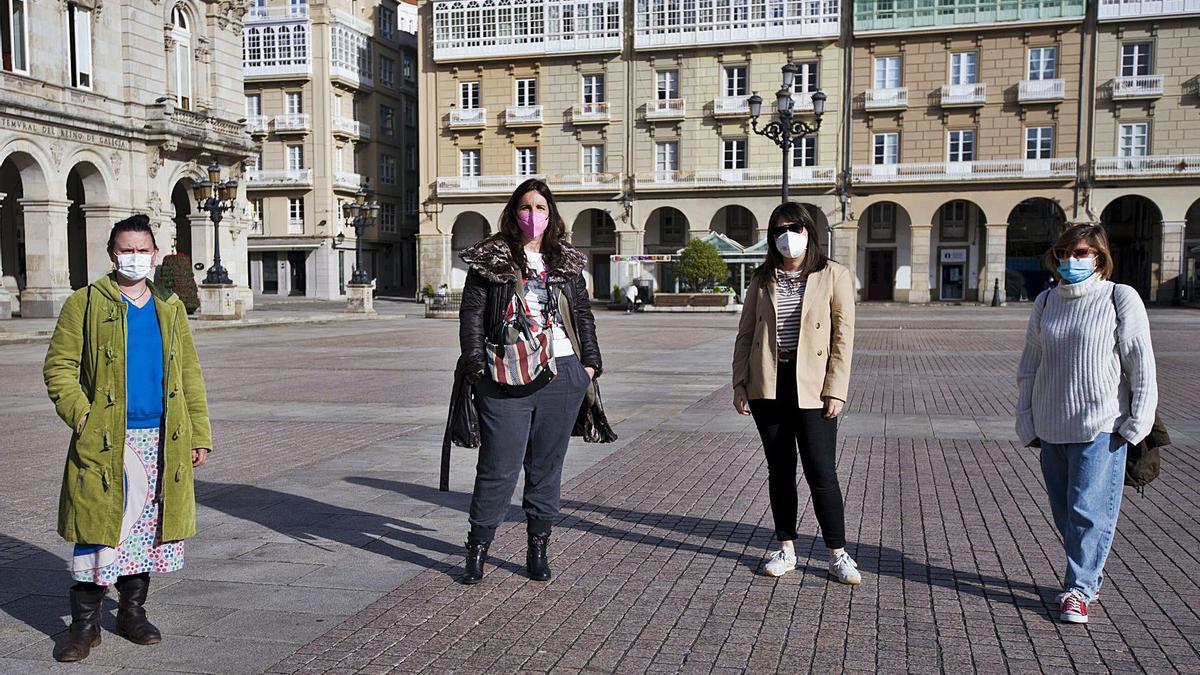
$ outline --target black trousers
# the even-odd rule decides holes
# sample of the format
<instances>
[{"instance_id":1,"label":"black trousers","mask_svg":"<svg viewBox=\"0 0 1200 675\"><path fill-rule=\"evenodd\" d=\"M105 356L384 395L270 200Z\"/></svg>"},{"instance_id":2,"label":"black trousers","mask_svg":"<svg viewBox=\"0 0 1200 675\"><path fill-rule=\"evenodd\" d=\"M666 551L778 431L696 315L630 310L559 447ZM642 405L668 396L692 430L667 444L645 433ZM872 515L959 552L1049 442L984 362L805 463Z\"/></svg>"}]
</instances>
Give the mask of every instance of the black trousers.
<instances>
[{"instance_id":1,"label":"black trousers","mask_svg":"<svg viewBox=\"0 0 1200 675\"><path fill-rule=\"evenodd\" d=\"M769 470L769 494L775 526L775 536L780 542L798 539L797 459L799 459L812 496L815 512L826 547L833 549L845 547L844 505L836 468L837 419L824 419L823 409L802 409L798 407L795 380L795 363L779 363L776 399L758 399L749 401L752 414L762 439Z\"/></svg>"}]
</instances>

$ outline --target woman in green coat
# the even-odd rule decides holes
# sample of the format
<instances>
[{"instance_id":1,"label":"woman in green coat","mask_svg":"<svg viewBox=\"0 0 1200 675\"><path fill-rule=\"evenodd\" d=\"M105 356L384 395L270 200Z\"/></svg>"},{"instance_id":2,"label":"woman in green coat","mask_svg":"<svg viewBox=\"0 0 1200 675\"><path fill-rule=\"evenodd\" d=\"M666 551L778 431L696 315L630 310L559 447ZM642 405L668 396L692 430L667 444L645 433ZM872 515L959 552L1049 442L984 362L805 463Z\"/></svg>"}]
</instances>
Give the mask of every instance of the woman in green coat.
<instances>
[{"instance_id":1,"label":"woman in green coat","mask_svg":"<svg viewBox=\"0 0 1200 675\"><path fill-rule=\"evenodd\" d=\"M44 380L57 412L72 430L60 498L58 532L66 540L75 543L70 594L72 621L69 635L56 657L61 661L81 661L100 640L100 608L108 585L116 586L118 594L117 633L138 644L156 644L162 639L159 630L147 620L144 608L151 572L171 572L183 566L184 540L195 534L194 468L204 465L212 441L205 387L183 303L173 293L165 296L146 279L154 268L158 252L147 216L137 215L116 223L107 246L115 271L73 294L62 308L44 365Z\"/></svg>"}]
</instances>

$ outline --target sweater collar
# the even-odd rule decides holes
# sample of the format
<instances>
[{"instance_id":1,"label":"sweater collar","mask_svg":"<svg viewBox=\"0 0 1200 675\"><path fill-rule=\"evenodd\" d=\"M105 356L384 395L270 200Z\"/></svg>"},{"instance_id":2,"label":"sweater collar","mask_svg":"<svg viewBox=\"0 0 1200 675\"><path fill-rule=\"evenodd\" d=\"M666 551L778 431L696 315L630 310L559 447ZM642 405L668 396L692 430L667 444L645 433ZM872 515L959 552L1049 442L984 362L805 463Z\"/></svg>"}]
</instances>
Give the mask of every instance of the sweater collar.
<instances>
[{"instance_id":1,"label":"sweater collar","mask_svg":"<svg viewBox=\"0 0 1200 675\"><path fill-rule=\"evenodd\" d=\"M1074 284L1061 282L1057 286L1057 290L1060 295L1065 298L1079 298L1097 292L1103 288L1104 280L1098 272L1094 272L1088 279Z\"/></svg>"}]
</instances>

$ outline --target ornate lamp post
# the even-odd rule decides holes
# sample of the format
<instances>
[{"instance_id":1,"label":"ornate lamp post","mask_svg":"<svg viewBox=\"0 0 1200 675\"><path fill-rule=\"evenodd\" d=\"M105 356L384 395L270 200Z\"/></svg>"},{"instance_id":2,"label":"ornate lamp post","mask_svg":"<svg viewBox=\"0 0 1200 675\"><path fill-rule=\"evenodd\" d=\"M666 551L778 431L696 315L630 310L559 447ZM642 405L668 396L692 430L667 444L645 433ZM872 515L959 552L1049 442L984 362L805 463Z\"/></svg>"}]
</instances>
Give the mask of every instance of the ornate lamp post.
<instances>
[{"instance_id":1,"label":"ornate lamp post","mask_svg":"<svg viewBox=\"0 0 1200 675\"><path fill-rule=\"evenodd\" d=\"M238 182L234 179L220 181L220 167L215 160L207 169L207 178L196 183L193 188L199 211L207 211L214 227L214 254L213 263L204 280L204 284L215 285L231 285L232 282L226 270L221 264L219 226L223 213L234 207L237 194Z\"/></svg>"},{"instance_id":2,"label":"ornate lamp post","mask_svg":"<svg viewBox=\"0 0 1200 675\"><path fill-rule=\"evenodd\" d=\"M798 70L793 64L789 63L782 67L783 83L781 88L776 94L776 107L780 120L771 122L759 130L757 120L761 113L763 100L756 92L749 98L749 102L752 127L756 134L770 138L783 150L783 168L782 201L787 203L789 188L789 171L791 160L790 150L794 147L796 140L818 132L825 107L826 95L819 90L812 93L813 111L815 120L812 124L795 118L793 92L794 79Z\"/></svg>"},{"instance_id":3,"label":"ornate lamp post","mask_svg":"<svg viewBox=\"0 0 1200 675\"><path fill-rule=\"evenodd\" d=\"M354 227L356 235L356 264L349 283L353 285L369 285L371 280L363 267L361 258L363 234L365 230L377 221L380 209L378 202L366 202L370 192L362 186L356 193L354 201L344 204L343 212L348 224Z\"/></svg>"}]
</instances>

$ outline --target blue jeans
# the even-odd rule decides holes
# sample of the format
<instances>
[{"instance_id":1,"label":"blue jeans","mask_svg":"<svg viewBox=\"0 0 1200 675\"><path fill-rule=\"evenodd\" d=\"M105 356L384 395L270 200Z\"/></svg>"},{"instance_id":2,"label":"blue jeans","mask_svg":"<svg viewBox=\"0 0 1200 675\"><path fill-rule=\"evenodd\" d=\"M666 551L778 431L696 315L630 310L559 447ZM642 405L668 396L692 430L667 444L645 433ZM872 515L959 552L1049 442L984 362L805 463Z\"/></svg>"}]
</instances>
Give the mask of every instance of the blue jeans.
<instances>
[{"instance_id":1,"label":"blue jeans","mask_svg":"<svg viewBox=\"0 0 1200 675\"><path fill-rule=\"evenodd\" d=\"M1118 434L1100 433L1093 442L1062 444L1042 443L1041 467L1055 524L1062 537L1067 560L1064 588L1067 592L1078 591L1090 602L1097 596L1103 581L1103 568L1114 538L1122 496L1127 444Z\"/></svg>"}]
</instances>

